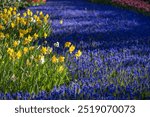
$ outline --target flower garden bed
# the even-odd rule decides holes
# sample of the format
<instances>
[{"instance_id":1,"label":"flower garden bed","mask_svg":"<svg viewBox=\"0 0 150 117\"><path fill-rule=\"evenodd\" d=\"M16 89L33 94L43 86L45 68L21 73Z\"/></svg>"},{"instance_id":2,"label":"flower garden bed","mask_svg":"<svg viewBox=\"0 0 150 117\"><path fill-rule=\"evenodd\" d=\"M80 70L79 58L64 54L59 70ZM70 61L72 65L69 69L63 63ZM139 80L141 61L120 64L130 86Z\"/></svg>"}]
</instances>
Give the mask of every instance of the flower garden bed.
<instances>
[{"instance_id":1,"label":"flower garden bed","mask_svg":"<svg viewBox=\"0 0 150 117\"><path fill-rule=\"evenodd\" d=\"M80 0L75 3L71 0L64 3L63 0L50 0L46 5L33 7L27 10L18 11L15 7L2 10L0 14L0 64L0 99L47 99L51 100L56 99L150 99L150 49L149 45L150 43L149 26L150 22L149 17L123 10L110 6L104 5L90 4L85 0ZM37 11L37 9L41 9L43 11ZM49 16L50 13L53 16Z\"/></svg>"},{"instance_id":2,"label":"flower garden bed","mask_svg":"<svg viewBox=\"0 0 150 117\"><path fill-rule=\"evenodd\" d=\"M115 6L120 6L121 7L130 9L141 12L142 13L148 15L150 14L150 6L149 1L139 0L90 0L93 2L108 4L111 4Z\"/></svg>"}]
</instances>

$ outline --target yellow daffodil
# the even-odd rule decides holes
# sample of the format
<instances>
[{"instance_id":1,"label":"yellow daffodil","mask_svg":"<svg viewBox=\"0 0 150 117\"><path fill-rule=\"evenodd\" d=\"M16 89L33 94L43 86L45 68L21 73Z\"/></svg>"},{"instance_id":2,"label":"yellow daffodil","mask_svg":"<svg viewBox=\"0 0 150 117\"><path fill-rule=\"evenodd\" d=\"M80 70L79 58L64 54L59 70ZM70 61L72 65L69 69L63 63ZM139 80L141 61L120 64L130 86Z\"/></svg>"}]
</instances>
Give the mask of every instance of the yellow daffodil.
<instances>
[{"instance_id":1,"label":"yellow daffodil","mask_svg":"<svg viewBox=\"0 0 150 117\"><path fill-rule=\"evenodd\" d=\"M31 51L35 49L35 47L34 46L30 46L29 49Z\"/></svg>"},{"instance_id":2,"label":"yellow daffodil","mask_svg":"<svg viewBox=\"0 0 150 117\"><path fill-rule=\"evenodd\" d=\"M34 15L33 14L33 12L32 11L28 9L27 11L27 15L30 16Z\"/></svg>"},{"instance_id":3,"label":"yellow daffodil","mask_svg":"<svg viewBox=\"0 0 150 117\"><path fill-rule=\"evenodd\" d=\"M48 35L46 34L48 33L44 33L44 38L47 38Z\"/></svg>"},{"instance_id":4,"label":"yellow daffodil","mask_svg":"<svg viewBox=\"0 0 150 117\"><path fill-rule=\"evenodd\" d=\"M43 14L43 12L41 10L39 14L41 17Z\"/></svg>"},{"instance_id":5,"label":"yellow daffodil","mask_svg":"<svg viewBox=\"0 0 150 117\"><path fill-rule=\"evenodd\" d=\"M32 29L32 27L30 27L29 29L28 27L28 32L31 33Z\"/></svg>"},{"instance_id":6,"label":"yellow daffodil","mask_svg":"<svg viewBox=\"0 0 150 117\"><path fill-rule=\"evenodd\" d=\"M35 15L33 17L34 19L38 19L36 18L39 16Z\"/></svg>"},{"instance_id":7,"label":"yellow daffodil","mask_svg":"<svg viewBox=\"0 0 150 117\"><path fill-rule=\"evenodd\" d=\"M7 13L10 17L11 15L11 11L9 9Z\"/></svg>"},{"instance_id":8,"label":"yellow daffodil","mask_svg":"<svg viewBox=\"0 0 150 117\"><path fill-rule=\"evenodd\" d=\"M13 11L13 15L16 15L17 14L16 11Z\"/></svg>"},{"instance_id":9,"label":"yellow daffodil","mask_svg":"<svg viewBox=\"0 0 150 117\"><path fill-rule=\"evenodd\" d=\"M69 52L71 53L75 50L75 46L73 45L72 44L69 48Z\"/></svg>"},{"instance_id":10,"label":"yellow daffodil","mask_svg":"<svg viewBox=\"0 0 150 117\"><path fill-rule=\"evenodd\" d=\"M65 47L70 47L71 43L72 42L66 42L65 45Z\"/></svg>"},{"instance_id":11,"label":"yellow daffodil","mask_svg":"<svg viewBox=\"0 0 150 117\"><path fill-rule=\"evenodd\" d=\"M0 24L0 30L3 30L4 28L5 27Z\"/></svg>"},{"instance_id":12,"label":"yellow daffodil","mask_svg":"<svg viewBox=\"0 0 150 117\"><path fill-rule=\"evenodd\" d=\"M12 21L11 26L13 29L15 26L15 25Z\"/></svg>"},{"instance_id":13,"label":"yellow daffodil","mask_svg":"<svg viewBox=\"0 0 150 117\"><path fill-rule=\"evenodd\" d=\"M22 38L24 37L24 34L23 33L19 33L19 37Z\"/></svg>"},{"instance_id":14,"label":"yellow daffodil","mask_svg":"<svg viewBox=\"0 0 150 117\"><path fill-rule=\"evenodd\" d=\"M78 51L75 55L76 58L79 58L82 54L82 53L79 49Z\"/></svg>"},{"instance_id":15,"label":"yellow daffodil","mask_svg":"<svg viewBox=\"0 0 150 117\"><path fill-rule=\"evenodd\" d=\"M18 9L15 7L12 9L15 11Z\"/></svg>"},{"instance_id":16,"label":"yellow daffodil","mask_svg":"<svg viewBox=\"0 0 150 117\"><path fill-rule=\"evenodd\" d=\"M19 50L16 54L17 59L20 59L22 55L22 52Z\"/></svg>"},{"instance_id":17,"label":"yellow daffodil","mask_svg":"<svg viewBox=\"0 0 150 117\"><path fill-rule=\"evenodd\" d=\"M48 23L48 19L44 17L44 22L45 24Z\"/></svg>"},{"instance_id":18,"label":"yellow daffodil","mask_svg":"<svg viewBox=\"0 0 150 117\"><path fill-rule=\"evenodd\" d=\"M34 33L33 37L36 41L38 38L38 34Z\"/></svg>"},{"instance_id":19,"label":"yellow daffodil","mask_svg":"<svg viewBox=\"0 0 150 117\"><path fill-rule=\"evenodd\" d=\"M13 11L13 8L11 7L8 9L11 11Z\"/></svg>"},{"instance_id":20,"label":"yellow daffodil","mask_svg":"<svg viewBox=\"0 0 150 117\"><path fill-rule=\"evenodd\" d=\"M49 18L49 15L47 13L45 17L48 18Z\"/></svg>"},{"instance_id":21,"label":"yellow daffodil","mask_svg":"<svg viewBox=\"0 0 150 117\"><path fill-rule=\"evenodd\" d=\"M57 63L58 61L58 60L54 54L52 58L52 63Z\"/></svg>"},{"instance_id":22,"label":"yellow daffodil","mask_svg":"<svg viewBox=\"0 0 150 117\"><path fill-rule=\"evenodd\" d=\"M19 45L19 41L14 41L13 44L14 47L17 47Z\"/></svg>"},{"instance_id":23,"label":"yellow daffodil","mask_svg":"<svg viewBox=\"0 0 150 117\"><path fill-rule=\"evenodd\" d=\"M14 50L12 48L8 48L7 51L7 53L11 56L14 54Z\"/></svg>"},{"instance_id":24,"label":"yellow daffodil","mask_svg":"<svg viewBox=\"0 0 150 117\"><path fill-rule=\"evenodd\" d=\"M65 58L66 57L60 56L59 58L59 62L64 62Z\"/></svg>"},{"instance_id":25,"label":"yellow daffodil","mask_svg":"<svg viewBox=\"0 0 150 117\"><path fill-rule=\"evenodd\" d=\"M5 37L4 33L0 32L0 40L5 38Z\"/></svg>"},{"instance_id":26,"label":"yellow daffodil","mask_svg":"<svg viewBox=\"0 0 150 117\"><path fill-rule=\"evenodd\" d=\"M26 17L27 15L26 11L25 13L24 11L23 16Z\"/></svg>"},{"instance_id":27,"label":"yellow daffodil","mask_svg":"<svg viewBox=\"0 0 150 117\"><path fill-rule=\"evenodd\" d=\"M6 14L8 10L5 8L4 11L5 15Z\"/></svg>"},{"instance_id":28,"label":"yellow daffodil","mask_svg":"<svg viewBox=\"0 0 150 117\"><path fill-rule=\"evenodd\" d=\"M46 47L42 47L41 49L41 53L44 54L48 53L47 52L47 48Z\"/></svg>"},{"instance_id":29,"label":"yellow daffodil","mask_svg":"<svg viewBox=\"0 0 150 117\"><path fill-rule=\"evenodd\" d=\"M32 40L30 39L32 38L25 38L24 42L22 43L25 45L29 44Z\"/></svg>"},{"instance_id":30,"label":"yellow daffodil","mask_svg":"<svg viewBox=\"0 0 150 117\"><path fill-rule=\"evenodd\" d=\"M25 54L29 51L28 47L24 47L23 52Z\"/></svg>"}]
</instances>

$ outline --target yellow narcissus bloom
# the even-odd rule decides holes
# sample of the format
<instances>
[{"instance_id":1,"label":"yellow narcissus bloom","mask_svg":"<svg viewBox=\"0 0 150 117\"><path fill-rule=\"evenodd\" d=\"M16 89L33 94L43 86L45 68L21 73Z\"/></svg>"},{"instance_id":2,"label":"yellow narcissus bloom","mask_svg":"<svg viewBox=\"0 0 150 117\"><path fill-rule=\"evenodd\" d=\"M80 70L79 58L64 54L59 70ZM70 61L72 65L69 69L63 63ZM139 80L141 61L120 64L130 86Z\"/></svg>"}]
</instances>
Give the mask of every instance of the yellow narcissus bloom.
<instances>
[{"instance_id":1,"label":"yellow narcissus bloom","mask_svg":"<svg viewBox=\"0 0 150 117\"><path fill-rule=\"evenodd\" d=\"M19 23L20 19L21 18L17 16L16 21L17 19L17 23Z\"/></svg>"},{"instance_id":2,"label":"yellow narcissus bloom","mask_svg":"<svg viewBox=\"0 0 150 117\"><path fill-rule=\"evenodd\" d=\"M3 20L5 25L7 24L7 21L5 20Z\"/></svg>"},{"instance_id":3,"label":"yellow narcissus bloom","mask_svg":"<svg viewBox=\"0 0 150 117\"><path fill-rule=\"evenodd\" d=\"M7 53L11 56L14 54L14 50L12 48L8 48L7 51Z\"/></svg>"},{"instance_id":4,"label":"yellow narcissus bloom","mask_svg":"<svg viewBox=\"0 0 150 117\"><path fill-rule=\"evenodd\" d=\"M40 26L42 26L42 20L38 20L40 21L37 21L37 25Z\"/></svg>"},{"instance_id":5,"label":"yellow narcissus bloom","mask_svg":"<svg viewBox=\"0 0 150 117\"><path fill-rule=\"evenodd\" d=\"M11 26L13 29L15 26L15 25L12 21Z\"/></svg>"},{"instance_id":6,"label":"yellow narcissus bloom","mask_svg":"<svg viewBox=\"0 0 150 117\"><path fill-rule=\"evenodd\" d=\"M32 41L32 37L29 35L28 34L28 39Z\"/></svg>"},{"instance_id":7,"label":"yellow narcissus bloom","mask_svg":"<svg viewBox=\"0 0 150 117\"><path fill-rule=\"evenodd\" d=\"M0 30L3 30L4 28L5 27L0 24Z\"/></svg>"},{"instance_id":8,"label":"yellow narcissus bloom","mask_svg":"<svg viewBox=\"0 0 150 117\"><path fill-rule=\"evenodd\" d=\"M23 52L25 54L29 51L28 47L24 47Z\"/></svg>"},{"instance_id":9,"label":"yellow narcissus bloom","mask_svg":"<svg viewBox=\"0 0 150 117\"><path fill-rule=\"evenodd\" d=\"M35 49L34 48L36 47L33 46L29 47L30 52L31 51Z\"/></svg>"},{"instance_id":10,"label":"yellow narcissus bloom","mask_svg":"<svg viewBox=\"0 0 150 117\"><path fill-rule=\"evenodd\" d=\"M20 19L20 23L25 26L27 23L27 22L22 16Z\"/></svg>"},{"instance_id":11,"label":"yellow narcissus bloom","mask_svg":"<svg viewBox=\"0 0 150 117\"><path fill-rule=\"evenodd\" d=\"M24 20L23 23L24 26L27 25L27 21Z\"/></svg>"},{"instance_id":12,"label":"yellow narcissus bloom","mask_svg":"<svg viewBox=\"0 0 150 117\"><path fill-rule=\"evenodd\" d=\"M29 29L28 27L28 32L31 33L32 29L32 27L30 27Z\"/></svg>"},{"instance_id":13,"label":"yellow narcissus bloom","mask_svg":"<svg viewBox=\"0 0 150 117\"><path fill-rule=\"evenodd\" d=\"M22 52L19 50L16 54L17 59L20 59L22 55Z\"/></svg>"},{"instance_id":14,"label":"yellow narcissus bloom","mask_svg":"<svg viewBox=\"0 0 150 117\"><path fill-rule=\"evenodd\" d=\"M42 47L41 50L42 55L43 54L47 54L47 48L46 47Z\"/></svg>"},{"instance_id":15,"label":"yellow narcissus bloom","mask_svg":"<svg viewBox=\"0 0 150 117\"><path fill-rule=\"evenodd\" d=\"M34 33L33 37L36 41L38 38L38 34Z\"/></svg>"},{"instance_id":16,"label":"yellow narcissus bloom","mask_svg":"<svg viewBox=\"0 0 150 117\"><path fill-rule=\"evenodd\" d=\"M29 44L32 40L32 38L25 38L24 42L22 43L25 45Z\"/></svg>"},{"instance_id":17,"label":"yellow narcissus bloom","mask_svg":"<svg viewBox=\"0 0 150 117\"><path fill-rule=\"evenodd\" d=\"M44 22L45 24L48 23L48 19L44 17Z\"/></svg>"},{"instance_id":18,"label":"yellow narcissus bloom","mask_svg":"<svg viewBox=\"0 0 150 117\"><path fill-rule=\"evenodd\" d=\"M15 11L18 9L15 7L12 9Z\"/></svg>"},{"instance_id":19,"label":"yellow narcissus bloom","mask_svg":"<svg viewBox=\"0 0 150 117\"><path fill-rule=\"evenodd\" d=\"M49 18L49 14L45 14L47 15L44 17Z\"/></svg>"},{"instance_id":20,"label":"yellow narcissus bloom","mask_svg":"<svg viewBox=\"0 0 150 117\"><path fill-rule=\"evenodd\" d=\"M20 32L19 35L20 38L23 38L24 36L24 34Z\"/></svg>"},{"instance_id":21,"label":"yellow narcissus bloom","mask_svg":"<svg viewBox=\"0 0 150 117\"><path fill-rule=\"evenodd\" d=\"M58 61L58 60L54 54L52 58L52 63L57 63Z\"/></svg>"},{"instance_id":22,"label":"yellow narcissus bloom","mask_svg":"<svg viewBox=\"0 0 150 117\"><path fill-rule=\"evenodd\" d=\"M43 13L44 12L40 11L39 15L42 15Z\"/></svg>"},{"instance_id":23,"label":"yellow narcissus bloom","mask_svg":"<svg viewBox=\"0 0 150 117\"><path fill-rule=\"evenodd\" d=\"M11 11L13 11L13 8L11 7L8 9Z\"/></svg>"},{"instance_id":24,"label":"yellow narcissus bloom","mask_svg":"<svg viewBox=\"0 0 150 117\"><path fill-rule=\"evenodd\" d=\"M34 15L33 14L33 13L29 8L27 11L27 15L30 16Z\"/></svg>"},{"instance_id":25,"label":"yellow narcissus bloom","mask_svg":"<svg viewBox=\"0 0 150 117\"><path fill-rule=\"evenodd\" d=\"M72 42L66 42L65 45L65 47L70 47L71 43Z\"/></svg>"},{"instance_id":26,"label":"yellow narcissus bloom","mask_svg":"<svg viewBox=\"0 0 150 117\"><path fill-rule=\"evenodd\" d=\"M5 8L4 11L5 15L6 14L8 10Z\"/></svg>"},{"instance_id":27,"label":"yellow narcissus bloom","mask_svg":"<svg viewBox=\"0 0 150 117\"><path fill-rule=\"evenodd\" d=\"M34 19L38 19L36 18L39 16L35 15L33 17Z\"/></svg>"},{"instance_id":28,"label":"yellow narcissus bloom","mask_svg":"<svg viewBox=\"0 0 150 117\"><path fill-rule=\"evenodd\" d=\"M64 62L65 58L66 57L60 56L59 58L59 62Z\"/></svg>"},{"instance_id":29,"label":"yellow narcissus bloom","mask_svg":"<svg viewBox=\"0 0 150 117\"><path fill-rule=\"evenodd\" d=\"M76 58L79 58L82 54L82 53L79 49L78 51L75 55Z\"/></svg>"},{"instance_id":30,"label":"yellow narcissus bloom","mask_svg":"<svg viewBox=\"0 0 150 117\"><path fill-rule=\"evenodd\" d=\"M10 17L11 15L11 11L9 9L7 13Z\"/></svg>"},{"instance_id":31,"label":"yellow narcissus bloom","mask_svg":"<svg viewBox=\"0 0 150 117\"><path fill-rule=\"evenodd\" d=\"M30 9L27 9L27 15L30 15Z\"/></svg>"},{"instance_id":32,"label":"yellow narcissus bloom","mask_svg":"<svg viewBox=\"0 0 150 117\"><path fill-rule=\"evenodd\" d=\"M73 45L72 44L69 48L69 52L71 53L75 50L75 46Z\"/></svg>"},{"instance_id":33,"label":"yellow narcissus bloom","mask_svg":"<svg viewBox=\"0 0 150 117\"><path fill-rule=\"evenodd\" d=\"M5 38L5 37L4 33L0 32L0 40Z\"/></svg>"},{"instance_id":34,"label":"yellow narcissus bloom","mask_svg":"<svg viewBox=\"0 0 150 117\"><path fill-rule=\"evenodd\" d=\"M36 22L39 22L40 20L40 18L38 16L35 18Z\"/></svg>"},{"instance_id":35,"label":"yellow narcissus bloom","mask_svg":"<svg viewBox=\"0 0 150 117\"><path fill-rule=\"evenodd\" d=\"M64 67L62 65L58 68L58 72L61 73L64 71Z\"/></svg>"},{"instance_id":36,"label":"yellow narcissus bloom","mask_svg":"<svg viewBox=\"0 0 150 117\"><path fill-rule=\"evenodd\" d=\"M13 11L13 15L16 15L17 14L16 11Z\"/></svg>"},{"instance_id":37,"label":"yellow narcissus bloom","mask_svg":"<svg viewBox=\"0 0 150 117\"><path fill-rule=\"evenodd\" d=\"M25 13L24 11L23 16L26 17L27 15L26 11Z\"/></svg>"},{"instance_id":38,"label":"yellow narcissus bloom","mask_svg":"<svg viewBox=\"0 0 150 117\"><path fill-rule=\"evenodd\" d=\"M14 41L13 44L14 47L17 47L19 45L19 41Z\"/></svg>"},{"instance_id":39,"label":"yellow narcissus bloom","mask_svg":"<svg viewBox=\"0 0 150 117\"><path fill-rule=\"evenodd\" d=\"M47 38L48 35L46 34L48 33L44 33L44 38Z\"/></svg>"}]
</instances>

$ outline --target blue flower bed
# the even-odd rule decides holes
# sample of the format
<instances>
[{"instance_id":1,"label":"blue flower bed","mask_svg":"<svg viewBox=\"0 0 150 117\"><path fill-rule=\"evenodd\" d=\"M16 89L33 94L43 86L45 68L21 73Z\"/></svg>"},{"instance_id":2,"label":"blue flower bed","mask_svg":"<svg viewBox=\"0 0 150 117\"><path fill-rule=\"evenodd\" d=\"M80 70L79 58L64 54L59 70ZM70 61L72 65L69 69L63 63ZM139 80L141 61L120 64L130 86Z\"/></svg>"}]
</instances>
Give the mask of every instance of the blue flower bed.
<instances>
[{"instance_id":1,"label":"blue flower bed","mask_svg":"<svg viewBox=\"0 0 150 117\"><path fill-rule=\"evenodd\" d=\"M81 49L83 53L80 59L72 62L75 65L69 64L68 67L72 76L72 81L68 84L64 84L63 86L56 88L56 87L51 91L44 91L37 94L30 94L21 92L15 93L8 93L6 94L0 93L0 99L51 99L49 100L58 99L150 99L150 17L139 14L132 11L126 10L120 8L116 8L109 5L93 4L85 0L47 0L46 5L35 7L30 7L30 9L34 11L39 10L49 14L51 16L53 32L52 36L47 39L49 45L50 45L57 41L63 44L67 41L74 43L78 49ZM55 51L57 51L61 53L62 47ZM63 24L59 24L59 20L63 20Z\"/></svg>"}]
</instances>

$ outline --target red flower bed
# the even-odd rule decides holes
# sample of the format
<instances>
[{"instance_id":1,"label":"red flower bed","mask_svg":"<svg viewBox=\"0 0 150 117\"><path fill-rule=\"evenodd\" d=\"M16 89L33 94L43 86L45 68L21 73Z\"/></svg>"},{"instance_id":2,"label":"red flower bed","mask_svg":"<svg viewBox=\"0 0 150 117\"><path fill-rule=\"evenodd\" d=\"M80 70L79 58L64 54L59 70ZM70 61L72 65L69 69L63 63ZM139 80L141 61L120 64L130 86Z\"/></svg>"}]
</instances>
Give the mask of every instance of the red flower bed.
<instances>
[{"instance_id":1,"label":"red flower bed","mask_svg":"<svg viewBox=\"0 0 150 117\"><path fill-rule=\"evenodd\" d=\"M112 0L112 2L118 3L124 5L131 6L145 11L150 12L150 4L147 3L147 2L140 0Z\"/></svg>"},{"instance_id":2,"label":"red flower bed","mask_svg":"<svg viewBox=\"0 0 150 117\"><path fill-rule=\"evenodd\" d=\"M27 2L32 2L37 3L44 2L45 4L46 0L27 0Z\"/></svg>"}]
</instances>

